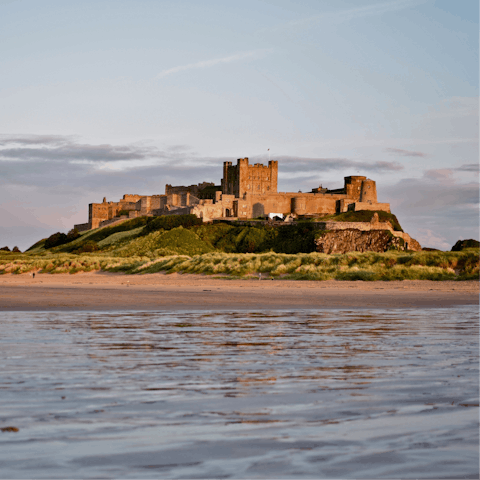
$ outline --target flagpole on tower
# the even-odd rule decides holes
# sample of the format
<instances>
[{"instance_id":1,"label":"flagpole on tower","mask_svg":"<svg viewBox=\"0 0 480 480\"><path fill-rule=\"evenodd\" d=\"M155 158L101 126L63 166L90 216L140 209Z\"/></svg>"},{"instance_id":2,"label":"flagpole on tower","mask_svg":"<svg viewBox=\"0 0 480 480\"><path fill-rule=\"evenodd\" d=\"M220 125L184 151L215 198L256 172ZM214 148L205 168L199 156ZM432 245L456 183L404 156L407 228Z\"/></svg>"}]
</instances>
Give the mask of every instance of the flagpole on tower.
<instances>
[{"instance_id":1,"label":"flagpole on tower","mask_svg":"<svg viewBox=\"0 0 480 480\"><path fill-rule=\"evenodd\" d=\"M270 160L270 149L268 149L268 150L269 162Z\"/></svg>"}]
</instances>

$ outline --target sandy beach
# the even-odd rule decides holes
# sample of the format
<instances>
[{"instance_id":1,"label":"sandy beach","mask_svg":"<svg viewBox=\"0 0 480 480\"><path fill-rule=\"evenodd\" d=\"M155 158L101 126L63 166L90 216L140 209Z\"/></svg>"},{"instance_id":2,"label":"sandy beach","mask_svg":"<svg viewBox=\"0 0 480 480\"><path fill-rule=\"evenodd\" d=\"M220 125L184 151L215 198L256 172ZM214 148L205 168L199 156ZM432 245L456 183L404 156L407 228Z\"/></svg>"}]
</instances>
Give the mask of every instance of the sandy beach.
<instances>
[{"instance_id":1,"label":"sandy beach","mask_svg":"<svg viewBox=\"0 0 480 480\"><path fill-rule=\"evenodd\" d=\"M366 308L453 307L461 305L479 305L479 285L477 281L456 282L452 281L438 282L429 281L353 282L326 281L322 282L304 281L289 281L264 279L233 280L199 275L177 274L166 275L161 273L134 276L128 275L96 272L72 275L66 274L37 274L34 279L31 274L15 275L4 275L0 277L0 311L47 311L80 310L108 311L121 310L208 310L269 309Z\"/></svg>"}]
</instances>

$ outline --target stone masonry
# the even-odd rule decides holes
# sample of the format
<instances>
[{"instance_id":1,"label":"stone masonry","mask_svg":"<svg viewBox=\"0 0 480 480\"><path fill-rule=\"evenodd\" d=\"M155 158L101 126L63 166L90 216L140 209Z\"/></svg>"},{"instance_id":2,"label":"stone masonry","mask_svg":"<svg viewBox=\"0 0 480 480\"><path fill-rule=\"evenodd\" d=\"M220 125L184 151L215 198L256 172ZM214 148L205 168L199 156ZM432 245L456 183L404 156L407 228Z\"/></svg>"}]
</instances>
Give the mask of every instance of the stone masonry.
<instances>
[{"instance_id":1,"label":"stone masonry","mask_svg":"<svg viewBox=\"0 0 480 480\"><path fill-rule=\"evenodd\" d=\"M344 188L331 190L320 186L307 193L297 192L278 192L278 161L269 161L267 166L258 163L253 165L249 164L248 158L240 158L235 166L230 162L224 162L221 185L205 182L189 186L176 186L166 185L164 194L146 196L134 194L127 194L118 202L107 202L105 197L102 203L93 203L89 205L89 218L87 223L74 226L80 231L92 229L109 224L123 218L132 218L147 215L195 214L206 222L221 218L240 219L263 217L271 214L321 218L326 215L348 211L375 210L390 212L390 204L377 202L376 182L364 176L354 176L344 177Z\"/></svg>"}]
</instances>

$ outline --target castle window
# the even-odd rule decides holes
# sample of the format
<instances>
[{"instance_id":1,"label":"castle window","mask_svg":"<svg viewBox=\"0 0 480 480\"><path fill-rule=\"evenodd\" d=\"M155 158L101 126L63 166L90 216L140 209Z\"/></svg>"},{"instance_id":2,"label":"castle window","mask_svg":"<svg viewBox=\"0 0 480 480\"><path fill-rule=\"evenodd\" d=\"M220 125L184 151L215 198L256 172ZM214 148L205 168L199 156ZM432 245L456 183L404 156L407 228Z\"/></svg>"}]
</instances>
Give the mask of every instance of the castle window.
<instances>
[{"instance_id":1,"label":"castle window","mask_svg":"<svg viewBox=\"0 0 480 480\"><path fill-rule=\"evenodd\" d=\"M267 191L270 190L270 186L267 186Z\"/></svg>"},{"instance_id":2,"label":"castle window","mask_svg":"<svg viewBox=\"0 0 480 480\"><path fill-rule=\"evenodd\" d=\"M260 190L260 185L257 185L257 190Z\"/></svg>"}]
</instances>

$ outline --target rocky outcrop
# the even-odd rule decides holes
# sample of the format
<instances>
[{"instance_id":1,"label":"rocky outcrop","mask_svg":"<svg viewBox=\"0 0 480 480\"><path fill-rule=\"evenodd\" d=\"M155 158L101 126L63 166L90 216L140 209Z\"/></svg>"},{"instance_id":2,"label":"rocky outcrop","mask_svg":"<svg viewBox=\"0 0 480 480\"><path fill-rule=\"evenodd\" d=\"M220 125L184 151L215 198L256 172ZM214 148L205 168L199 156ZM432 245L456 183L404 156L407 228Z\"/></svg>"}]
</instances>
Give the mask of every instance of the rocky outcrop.
<instances>
[{"instance_id":1,"label":"rocky outcrop","mask_svg":"<svg viewBox=\"0 0 480 480\"><path fill-rule=\"evenodd\" d=\"M409 242L398 236L393 235L391 231L387 230L377 230L365 231L354 229L344 229L346 230L327 231L321 232L316 240L316 249L318 252L330 254L334 253L363 252L371 251L376 252L384 252L390 250L421 250L420 244L415 240L409 237Z\"/></svg>"}]
</instances>

